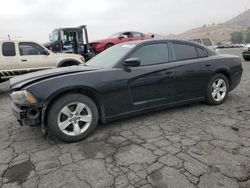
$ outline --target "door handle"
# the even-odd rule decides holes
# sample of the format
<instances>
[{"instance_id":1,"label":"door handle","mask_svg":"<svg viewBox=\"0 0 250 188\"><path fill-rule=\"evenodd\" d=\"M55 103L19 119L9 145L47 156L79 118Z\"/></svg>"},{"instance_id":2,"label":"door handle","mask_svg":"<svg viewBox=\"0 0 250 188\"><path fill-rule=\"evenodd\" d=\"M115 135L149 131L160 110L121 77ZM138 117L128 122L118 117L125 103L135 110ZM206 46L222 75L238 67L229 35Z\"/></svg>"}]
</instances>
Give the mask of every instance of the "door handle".
<instances>
[{"instance_id":1,"label":"door handle","mask_svg":"<svg viewBox=\"0 0 250 188\"><path fill-rule=\"evenodd\" d=\"M211 66L210 62L209 64L206 64L206 67L210 67Z\"/></svg>"},{"instance_id":2,"label":"door handle","mask_svg":"<svg viewBox=\"0 0 250 188\"><path fill-rule=\"evenodd\" d=\"M170 76L174 74L174 72L166 72L165 74Z\"/></svg>"},{"instance_id":3,"label":"door handle","mask_svg":"<svg viewBox=\"0 0 250 188\"><path fill-rule=\"evenodd\" d=\"M168 75L174 74L174 72L166 72L167 76Z\"/></svg>"},{"instance_id":4,"label":"door handle","mask_svg":"<svg viewBox=\"0 0 250 188\"><path fill-rule=\"evenodd\" d=\"M28 60L24 58L20 60L23 62L26 62Z\"/></svg>"}]
</instances>

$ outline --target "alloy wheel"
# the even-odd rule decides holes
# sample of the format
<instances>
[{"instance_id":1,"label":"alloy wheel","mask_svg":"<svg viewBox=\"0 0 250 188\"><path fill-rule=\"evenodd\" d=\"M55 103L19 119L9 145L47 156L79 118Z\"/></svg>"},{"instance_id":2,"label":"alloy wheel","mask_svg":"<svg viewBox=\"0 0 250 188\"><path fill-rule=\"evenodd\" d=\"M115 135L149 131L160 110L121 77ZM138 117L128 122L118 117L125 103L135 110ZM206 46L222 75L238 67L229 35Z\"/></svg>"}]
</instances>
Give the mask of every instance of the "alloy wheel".
<instances>
[{"instance_id":1,"label":"alloy wheel","mask_svg":"<svg viewBox=\"0 0 250 188\"><path fill-rule=\"evenodd\" d=\"M87 105L80 102L74 102L76 103L71 103L62 108L58 116L58 126L62 132L70 136L77 136L83 133L88 129L91 124L92 120L92 113L90 109Z\"/></svg>"},{"instance_id":2,"label":"alloy wheel","mask_svg":"<svg viewBox=\"0 0 250 188\"><path fill-rule=\"evenodd\" d=\"M223 79L219 78L220 79L216 79L212 85L212 96L214 100L218 102L222 101L225 97L227 92L227 87L226 83Z\"/></svg>"}]
</instances>

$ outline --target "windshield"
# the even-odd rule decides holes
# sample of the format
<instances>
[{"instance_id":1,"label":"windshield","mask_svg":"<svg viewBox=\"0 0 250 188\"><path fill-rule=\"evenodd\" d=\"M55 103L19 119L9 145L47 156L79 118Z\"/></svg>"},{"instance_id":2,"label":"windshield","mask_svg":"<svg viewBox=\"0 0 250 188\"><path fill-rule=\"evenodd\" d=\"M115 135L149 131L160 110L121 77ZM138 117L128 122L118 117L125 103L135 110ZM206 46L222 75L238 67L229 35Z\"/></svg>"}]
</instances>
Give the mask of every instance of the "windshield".
<instances>
[{"instance_id":1,"label":"windshield","mask_svg":"<svg viewBox=\"0 0 250 188\"><path fill-rule=\"evenodd\" d=\"M59 34L58 30L55 30L55 32L54 30L50 36L50 41L52 42L60 40L59 39Z\"/></svg>"},{"instance_id":2,"label":"windshield","mask_svg":"<svg viewBox=\"0 0 250 188\"><path fill-rule=\"evenodd\" d=\"M111 68L123 57L133 48L135 47L135 44L119 44L110 48L99 54L87 62L85 65L93 67L110 68Z\"/></svg>"}]
</instances>

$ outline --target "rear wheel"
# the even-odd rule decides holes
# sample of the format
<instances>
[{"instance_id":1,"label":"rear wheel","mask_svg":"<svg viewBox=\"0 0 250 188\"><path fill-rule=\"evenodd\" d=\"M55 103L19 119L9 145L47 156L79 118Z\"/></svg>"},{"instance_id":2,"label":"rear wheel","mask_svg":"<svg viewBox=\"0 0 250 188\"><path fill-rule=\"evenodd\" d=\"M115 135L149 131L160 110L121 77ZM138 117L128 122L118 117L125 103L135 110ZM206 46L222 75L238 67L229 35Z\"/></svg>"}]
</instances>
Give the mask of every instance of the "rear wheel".
<instances>
[{"instance_id":1,"label":"rear wheel","mask_svg":"<svg viewBox=\"0 0 250 188\"><path fill-rule=\"evenodd\" d=\"M213 105L218 105L224 103L228 95L229 89L229 82L226 76L222 74L215 74L210 81L208 86L207 89L206 100L208 104Z\"/></svg>"},{"instance_id":2,"label":"rear wheel","mask_svg":"<svg viewBox=\"0 0 250 188\"><path fill-rule=\"evenodd\" d=\"M48 113L48 122L47 122L49 130L55 136L61 140L68 142L76 142L81 140L85 138L96 128L98 121L98 111L95 103L88 97L84 95L78 94L70 94L62 97L57 100L51 107Z\"/></svg>"}]
</instances>

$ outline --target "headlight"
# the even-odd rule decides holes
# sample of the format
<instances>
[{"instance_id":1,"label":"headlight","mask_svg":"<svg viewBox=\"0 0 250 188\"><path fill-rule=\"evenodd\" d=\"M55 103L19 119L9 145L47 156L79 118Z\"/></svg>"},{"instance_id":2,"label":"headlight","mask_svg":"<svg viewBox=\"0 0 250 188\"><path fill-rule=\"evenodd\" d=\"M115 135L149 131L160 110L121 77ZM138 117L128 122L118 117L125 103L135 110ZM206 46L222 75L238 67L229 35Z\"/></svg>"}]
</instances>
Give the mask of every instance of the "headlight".
<instances>
[{"instance_id":1,"label":"headlight","mask_svg":"<svg viewBox=\"0 0 250 188\"><path fill-rule=\"evenodd\" d=\"M21 90L23 91L17 91L12 93L10 96L13 102L18 105L29 105L36 104L38 102L36 98L29 92L25 90Z\"/></svg>"}]
</instances>

